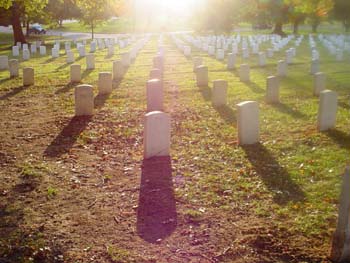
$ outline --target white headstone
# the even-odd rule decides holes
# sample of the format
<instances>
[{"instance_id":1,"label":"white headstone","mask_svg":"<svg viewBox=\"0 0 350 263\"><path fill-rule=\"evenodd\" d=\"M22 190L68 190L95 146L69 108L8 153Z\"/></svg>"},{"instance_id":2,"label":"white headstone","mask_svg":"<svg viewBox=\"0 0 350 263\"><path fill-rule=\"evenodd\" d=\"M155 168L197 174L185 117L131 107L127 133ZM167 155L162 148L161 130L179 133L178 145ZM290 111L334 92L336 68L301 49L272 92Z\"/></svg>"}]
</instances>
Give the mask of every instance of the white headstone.
<instances>
[{"instance_id":1,"label":"white headstone","mask_svg":"<svg viewBox=\"0 0 350 263\"><path fill-rule=\"evenodd\" d=\"M164 69L164 60L163 56L159 55L158 55L154 57L153 60L153 67L156 68L160 69L163 73Z\"/></svg>"},{"instance_id":2,"label":"white headstone","mask_svg":"<svg viewBox=\"0 0 350 263\"><path fill-rule=\"evenodd\" d=\"M227 70L233 70L235 67L236 57L234 53L230 53L228 54L227 63Z\"/></svg>"},{"instance_id":3,"label":"white headstone","mask_svg":"<svg viewBox=\"0 0 350 263\"><path fill-rule=\"evenodd\" d=\"M225 80L214 80L213 85L212 98L212 102L214 106L221 106L226 104L227 98L227 81Z\"/></svg>"},{"instance_id":4,"label":"white headstone","mask_svg":"<svg viewBox=\"0 0 350 263\"><path fill-rule=\"evenodd\" d=\"M202 65L201 65L196 68L196 78L197 86L201 87L202 86L208 86L208 68L206 66Z\"/></svg>"},{"instance_id":5,"label":"white headstone","mask_svg":"<svg viewBox=\"0 0 350 263\"><path fill-rule=\"evenodd\" d=\"M13 59L9 60L9 65L10 77L15 77L19 76L19 63L17 59Z\"/></svg>"},{"instance_id":6,"label":"white headstone","mask_svg":"<svg viewBox=\"0 0 350 263\"><path fill-rule=\"evenodd\" d=\"M191 55L191 47L189 46L184 46L184 54L187 58L188 57Z\"/></svg>"},{"instance_id":7,"label":"white headstone","mask_svg":"<svg viewBox=\"0 0 350 263\"><path fill-rule=\"evenodd\" d=\"M163 156L170 156L170 117L168 114L158 111L148 112L145 116L144 129L144 158L147 159L152 157Z\"/></svg>"},{"instance_id":8,"label":"white headstone","mask_svg":"<svg viewBox=\"0 0 350 263\"><path fill-rule=\"evenodd\" d=\"M197 67L203 64L203 59L200 57L194 57L193 60L193 69L194 73Z\"/></svg>"},{"instance_id":9,"label":"white headstone","mask_svg":"<svg viewBox=\"0 0 350 263\"><path fill-rule=\"evenodd\" d=\"M30 53L28 49L23 49L23 55L22 53L23 57L23 60L26 61L30 59Z\"/></svg>"},{"instance_id":10,"label":"white headstone","mask_svg":"<svg viewBox=\"0 0 350 263\"><path fill-rule=\"evenodd\" d=\"M37 52L37 47L35 43L33 44L31 44L30 47L31 53L34 54Z\"/></svg>"},{"instance_id":11,"label":"white headstone","mask_svg":"<svg viewBox=\"0 0 350 263\"><path fill-rule=\"evenodd\" d=\"M99 94L110 94L112 91L112 73L108 72L101 72L99 73L99 77L98 84Z\"/></svg>"},{"instance_id":12,"label":"white headstone","mask_svg":"<svg viewBox=\"0 0 350 263\"><path fill-rule=\"evenodd\" d=\"M52 58L58 58L59 56L59 50L56 48L52 48L51 52L52 50L51 54L52 52Z\"/></svg>"},{"instance_id":13,"label":"white headstone","mask_svg":"<svg viewBox=\"0 0 350 263\"><path fill-rule=\"evenodd\" d=\"M278 60L277 67L277 76L282 77L288 76L287 75L287 64L285 60L280 60L279 62Z\"/></svg>"},{"instance_id":14,"label":"white headstone","mask_svg":"<svg viewBox=\"0 0 350 263\"><path fill-rule=\"evenodd\" d=\"M325 91L320 92L320 97L318 115L318 127L319 131L324 131L335 127L336 122L337 108L337 93L333 91L327 90L323 90Z\"/></svg>"},{"instance_id":15,"label":"white headstone","mask_svg":"<svg viewBox=\"0 0 350 263\"><path fill-rule=\"evenodd\" d=\"M70 66L70 79L72 83L76 83L81 81L81 66L77 64L74 64Z\"/></svg>"},{"instance_id":16,"label":"white headstone","mask_svg":"<svg viewBox=\"0 0 350 263\"><path fill-rule=\"evenodd\" d=\"M73 63L75 60L74 54L72 50L68 50L66 54L67 58L66 56L66 63Z\"/></svg>"},{"instance_id":17,"label":"white headstone","mask_svg":"<svg viewBox=\"0 0 350 263\"><path fill-rule=\"evenodd\" d=\"M162 82L158 79L152 79L148 81L147 82L146 92L147 94L147 112L156 111L162 111L163 109L163 102L164 98L163 87Z\"/></svg>"},{"instance_id":18,"label":"white headstone","mask_svg":"<svg viewBox=\"0 0 350 263\"><path fill-rule=\"evenodd\" d=\"M95 69L95 58L93 53L90 53L86 55L86 69L89 70Z\"/></svg>"},{"instance_id":19,"label":"white headstone","mask_svg":"<svg viewBox=\"0 0 350 263\"><path fill-rule=\"evenodd\" d=\"M121 61L119 60L117 60L113 62L113 79L116 80L122 79L122 78L124 74L124 67Z\"/></svg>"},{"instance_id":20,"label":"white headstone","mask_svg":"<svg viewBox=\"0 0 350 263\"><path fill-rule=\"evenodd\" d=\"M242 64L241 66L240 64L239 73L240 81L245 82L249 82L250 80L250 68L248 64Z\"/></svg>"},{"instance_id":21,"label":"white headstone","mask_svg":"<svg viewBox=\"0 0 350 263\"><path fill-rule=\"evenodd\" d=\"M114 54L114 46L113 45L109 45L108 48L108 54L106 55L110 56L113 56Z\"/></svg>"},{"instance_id":22,"label":"white headstone","mask_svg":"<svg viewBox=\"0 0 350 263\"><path fill-rule=\"evenodd\" d=\"M239 145L245 145L254 144L259 142L259 107L257 102L253 101L247 101L237 104L237 110L238 116L237 120L238 136L238 141Z\"/></svg>"},{"instance_id":23,"label":"white headstone","mask_svg":"<svg viewBox=\"0 0 350 263\"><path fill-rule=\"evenodd\" d=\"M278 103L279 101L279 78L275 76L269 76L267 79L266 99L266 102L269 103Z\"/></svg>"},{"instance_id":24,"label":"white headstone","mask_svg":"<svg viewBox=\"0 0 350 263\"><path fill-rule=\"evenodd\" d=\"M32 68L23 68L23 86L35 85L34 84L34 69Z\"/></svg>"},{"instance_id":25,"label":"white headstone","mask_svg":"<svg viewBox=\"0 0 350 263\"><path fill-rule=\"evenodd\" d=\"M326 75L324 73L320 72L314 74L314 95L319 96L320 92L324 91L326 88Z\"/></svg>"},{"instance_id":26,"label":"white headstone","mask_svg":"<svg viewBox=\"0 0 350 263\"><path fill-rule=\"evenodd\" d=\"M225 53L223 49L218 49L216 53L216 59L219 60L224 60L225 56Z\"/></svg>"},{"instance_id":27,"label":"white headstone","mask_svg":"<svg viewBox=\"0 0 350 263\"><path fill-rule=\"evenodd\" d=\"M94 103L93 87L90 85L82 84L84 85L78 85L75 89L75 116L79 116L88 115L88 116L93 115Z\"/></svg>"},{"instance_id":28,"label":"white headstone","mask_svg":"<svg viewBox=\"0 0 350 263\"><path fill-rule=\"evenodd\" d=\"M17 46L13 46L12 49L12 55L15 57L19 56L19 47Z\"/></svg>"},{"instance_id":29,"label":"white headstone","mask_svg":"<svg viewBox=\"0 0 350 263\"><path fill-rule=\"evenodd\" d=\"M259 52L259 66L263 67L264 66L266 65L266 56L265 52Z\"/></svg>"},{"instance_id":30,"label":"white headstone","mask_svg":"<svg viewBox=\"0 0 350 263\"><path fill-rule=\"evenodd\" d=\"M40 46L39 49L40 55L46 55L46 46Z\"/></svg>"},{"instance_id":31,"label":"white headstone","mask_svg":"<svg viewBox=\"0 0 350 263\"><path fill-rule=\"evenodd\" d=\"M4 56L0 56L0 70L8 69L9 68L8 57L9 56L2 55Z\"/></svg>"},{"instance_id":32,"label":"white headstone","mask_svg":"<svg viewBox=\"0 0 350 263\"><path fill-rule=\"evenodd\" d=\"M85 57L86 56L85 47L84 45L80 45L78 48L79 56L81 57Z\"/></svg>"},{"instance_id":33,"label":"white headstone","mask_svg":"<svg viewBox=\"0 0 350 263\"><path fill-rule=\"evenodd\" d=\"M319 60L315 59L314 58L311 62L310 73L313 74L314 74L320 71L320 69Z\"/></svg>"},{"instance_id":34,"label":"white headstone","mask_svg":"<svg viewBox=\"0 0 350 263\"><path fill-rule=\"evenodd\" d=\"M121 60L124 67L127 68L129 67L131 63L130 56L129 52L121 54Z\"/></svg>"}]
</instances>

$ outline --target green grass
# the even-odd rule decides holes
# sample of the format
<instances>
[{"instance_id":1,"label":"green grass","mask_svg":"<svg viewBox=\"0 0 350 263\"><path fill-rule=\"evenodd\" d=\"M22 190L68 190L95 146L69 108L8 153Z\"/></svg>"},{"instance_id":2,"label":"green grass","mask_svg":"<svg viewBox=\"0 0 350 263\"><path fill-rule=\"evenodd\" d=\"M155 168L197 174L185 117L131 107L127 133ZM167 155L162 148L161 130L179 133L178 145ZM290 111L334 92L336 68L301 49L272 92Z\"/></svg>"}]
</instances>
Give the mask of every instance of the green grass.
<instances>
[{"instance_id":1,"label":"green grass","mask_svg":"<svg viewBox=\"0 0 350 263\"><path fill-rule=\"evenodd\" d=\"M297 51L297 57L289 69L288 76L281 81L281 104L272 105L265 103L266 77L276 72L276 62L284 56L283 52L277 52L264 68L257 67L257 57L252 56L247 62L251 65L251 83L243 83L239 81L237 70L227 72L225 64L216 60L197 50L193 50L193 56L202 56L209 69L210 86L202 88L196 87L191 60L184 57L169 39L165 37L166 61L164 77L165 99L165 111L170 113L172 120L171 155L175 197L177 204L178 228L159 249L167 249L168 242L175 247L181 237L193 231L203 232L213 228L212 236L216 241L208 241L204 247L214 246L216 252L231 245L236 236L235 228L248 227L252 218L260 221L258 227L276 229L287 229L285 238L303 236L310 242L302 243L313 252L319 248L314 244L320 244L319 257L326 258L328 245L336 224L338 200L343 170L349 161L350 137L348 128L349 112L349 66L346 62L337 63L317 41L322 60L321 70L327 74L327 88L338 92L339 105L336 128L328 132L318 132L316 128L318 100L312 93L312 77L309 73L310 51L306 38ZM46 202L58 202L55 213L63 213L73 202L64 196L74 190L70 183L72 176L76 176L75 167L80 168L89 175L91 188L78 188L74 194L80 193L85 196L75 199L79 206L92 192L97 195L101 181L107 189L101 188L101 197L97 202L109 204L114 214L97 205L98 222L104 222L103 227L109 229L102 235L106 242L93 244L105 252L105 245L112 238L118 247L108 246L107 251L108 257L114 262L130 262L139 257L158 256L155 247L135 238L133 215L137 194L125 197L124 187L133 188L139 175L139 170L130 176L127 172L142 162L142 119L145 113L145 86L156 50L157 41L154 37L141 53L120 83L114 83L113 92L101 107L97 108L94 118L74 140L74 144L64 157L49 160L42 157L44 148L36 146L34 150L38 157L60 171L60 177L46 176L43 187L44 191L37 193L38 197L56 196ZM37 55L29 61L21 61L21 68L30 66L35 68L36 84L28 88L22 88L21 77L9 80L7 71L0 71L0 106L8 111L21 100L29 108L31 113L42 118L43 122L56 123L45 143L49 144L62 130L74 114L73 92L75 85L69 84L69 67L61 49L61 57L54 59ZM261 144L242 148L237 145L236 104L248 100L259 101L261 130ZM97 95L98 71L112 71L112 61L119 58L122 51L117 49L114 57L106 57L106 50L96 51L96 70L86 71L85 59L78 59L75 63L82 65L83 82L94 85L94 94ZM228 80L228 102L226 107L214 108L211 103L212 82L215 78ZM122 224L113 225L112 215L123 217L125 213L124 222L128 222L127 231L122 227L119 234L114 233ZM77 240L91 244L93 239L87 235ZM22 168L26 174L33 174L33 165ZM91 203L90 199L77 213L83 213ZM33 211L30 217L40 221L41 217ZM120 185L108 188L108 184L121 181ZM132 253L119 247L135 247ZM238 219L244 222L244 227L235 225ZM111 172L103 170L107 164L111 166ZM98 233L103 229L88 225ZM94 220L94 212L89 212L88 218ZM1 49L0 54L9 54L9 50ZM18 115L26 110L18 106ZM19 158L30 154L22 151ZM244 62L239 57L236 65ZM189 247L191 242L182 240ZM5 137L10 141L17 138ZM45 109L47 114L39 115Z\"/></svg>"}]
</instances>

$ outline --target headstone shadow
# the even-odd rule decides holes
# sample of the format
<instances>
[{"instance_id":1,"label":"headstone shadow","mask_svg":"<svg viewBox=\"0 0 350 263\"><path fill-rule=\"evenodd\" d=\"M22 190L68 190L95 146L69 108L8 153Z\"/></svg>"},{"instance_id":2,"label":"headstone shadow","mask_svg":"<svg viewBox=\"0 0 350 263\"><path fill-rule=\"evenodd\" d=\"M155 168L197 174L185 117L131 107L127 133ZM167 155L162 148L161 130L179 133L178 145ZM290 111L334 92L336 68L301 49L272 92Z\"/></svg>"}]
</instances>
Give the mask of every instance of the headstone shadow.
<instances>
[{"instance_id":1,"label":"headstone shadow","mask_svg":"<svg viewBox=\"0 0 350 263\"><path fill-rule=\"evenodd\" d=\"M81 77L81 79L83 79L87 77L92 71L93 73L93 69L85 69L82 74Z\"/></svg>"},{"instance_id":2,"label":"headstone shadow","mask_svg":"<svg viewBox=\"0 0 350 263\"><path fill-rule=\"evenodd\" d=\"M74 63L66 63L56 68L56 70L59 70L67 67L72 64Z\"/></svg>"},{"instance_id":3,"label":"headstone shadow","mask_svg":"<svg viewBox=\"0 0 350 263\"><path fill-rule=\"evenodd\" d=\"M198 87L200 92L202 96L206 101L210 101L212 96L212 92L209 86L200 86Z\"/></svg>"},{"instance_id":4,"label":"headstone shadow","mask_svg":"<svg viewBox=\"0 0 350 263\"><path fill-rule=\"evenodd\" d=\"M172 232L176 229L177 223L177 219L176 206L173 187L171 161L170 157L155 157L143 160L139 198L139 201L137 213L137 233L142 239L150 243L154 243L171 235Z\"/></svg>"},{"instance_id":5,"label":"headstone shadow","mask_svg":"<svg viewBox=\"0 0 350 263\"><path fill-rule=\"evenodd\" d=\"M248 159L254 168L257 174L262 180L270 192L271 191L273 194L273 199L277 204L282 205L286 205L289 201L296 202L303 201L305 198L305 194L301 188L292 180L287 170L281 166L268 149L263 145L259 143L252 145L246 145L242 147L245 152Z\"/></svg>"},{"instance_id":6,"label":"headstone shadow","mask_svg":"<svg viewBox=\"0 0 350 263\"><path fill-rule=\"evenodd\" d=\"M9 92L1 96L0 95L0 100L5 100L16 95L21 92L28 88L30 86L19 86L14 88Z\"/></svg>"},{"instance_id":7,"label":"headstone shadow","mask_svg":"<svg viewBox=\"0 0 350 263\"><path fill-rule=\"evenodd\" d=\"M59 94L67 92L71 89L75 87L75 83L70 83L72 82L66 84L66 85L59 89L55 91L55 94Z\"/></svg>"},{"instance_id":8,"label":"headstone shadow","mask_svg":"<svg viewBox=\"0 0 350 263\"><path fill-rule=\"evenodd\" d=\"M11 80L13 78L8 77L8 78L1 79L0 81L0 85L7 82Z\"/></svg>"},{"instance_id":9,"label":"headstone shadow","mask_svg":"<svg viewBox=\"0 0 350 263\"><path fill-rule=\"evenodd\" d=\"M250 81L248 82L244 82L246 86L250 88L254 93L263 93L266 91L260 87L257 83Z\"/></svg>"},{"instance_id":10,"label":"headstone shadow","mask_svg":"<svg viewBox=\"0 0 350 263\"><path fill-rule=\"evenodd\" d=\"M342 148L349 149L350 149L350 135L344 132L337 129L333 129L323 132L325 134Z\"/></svg>"},{"instance_id":11,"label":"headstone shadow","mask_svg":"<svg viewBox=\"0 0 350 263\"><path fill-rule=\"evenodd\" d=\"M299 119L303 119L307 118L307 116L299 111L294 109L287 105L283 103L279 102L280 103L276 103L270 104L279 111L283 113L288 114L294 117Z\"/></svg>"},{"instance_id":12,"label":"headstone shadow","mask_svg":"<svg viewBox=\"0 0 350 263\"><path fill-rule=\"evenodd\" d=\"M92 116L74 116L55 139L49 145L44 152L44 156L51 157L58 157L63 154L68 152L74 144L79 136L85 129L88 124L92 119Z\"/></svg>"},{"instance_id":13,"label":"headstone shadow","mask_svg":"<svg viewBox=\"0 0 350 263\"><path fill-rule=\"evenodd\" d=\"M97 108L102 108L105 104L105 103L110 96L110 94L98 94L94 99L94 108L99 109Z\"/></svg>"},{"instance_id":14,"label":"headstone shadow","mask_svg":"<svg viewBox=\"0 0 350 263\"><path fill-rule=\"evenodd\" d=\"M52 58L52 57L48 59L41 64L45 64L53 62L55 59L56 61L56 58Z\"/></svg>"},{"instance_id":15,"label":"headstone shadow","mask_svg":"<svg viewBox=\"0 0 350 263\"><path fill-rule=\"evenodd\" d=\"M236 125L237 121L236 115L233 109L227 105L224 105L220 106L213 106L214 108L219 114L224 121L229 124L233 124Z\"/></svg>"}]
</instances>

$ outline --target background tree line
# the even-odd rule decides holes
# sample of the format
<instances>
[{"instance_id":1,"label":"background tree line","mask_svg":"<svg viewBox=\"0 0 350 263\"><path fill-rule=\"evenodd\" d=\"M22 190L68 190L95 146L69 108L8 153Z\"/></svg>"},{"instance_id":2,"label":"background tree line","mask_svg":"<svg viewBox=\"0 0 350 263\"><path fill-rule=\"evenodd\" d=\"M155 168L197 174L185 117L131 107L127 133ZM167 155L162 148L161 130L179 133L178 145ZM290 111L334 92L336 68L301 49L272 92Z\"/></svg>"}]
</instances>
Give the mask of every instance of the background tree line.
<instances>
[{"instance_id":1,"label":"background tree line","mask_svg":"<svg viewBox=\"0 0 350 263\"><path fill-rule=\"evenodd\" d=\"M283 29L283 25L287 23L292 23L294 34L298 34L299 24L307 23L311 25L313 32L317 32L317 29L321 22L327 20L337 20L341 22L348 33L350 29L350 0L202 0L194 7L191 24L196 31L205 31L210 30L216 33L229 32L241 22L245 22L250 23L258 28L271 25L273 33L284 35ZM137 18L133 11L136 0L0 0L0 25L12 25L14 33L14 42L26 42L25 35L23 34L22 25L24 25L28 28L31 23L36 23L48 24L53 22L61 27L64 19L76 19L89 26L93 35L96 24L109 18L123 13L136 21Z\"/></svg>"}]
</instances>

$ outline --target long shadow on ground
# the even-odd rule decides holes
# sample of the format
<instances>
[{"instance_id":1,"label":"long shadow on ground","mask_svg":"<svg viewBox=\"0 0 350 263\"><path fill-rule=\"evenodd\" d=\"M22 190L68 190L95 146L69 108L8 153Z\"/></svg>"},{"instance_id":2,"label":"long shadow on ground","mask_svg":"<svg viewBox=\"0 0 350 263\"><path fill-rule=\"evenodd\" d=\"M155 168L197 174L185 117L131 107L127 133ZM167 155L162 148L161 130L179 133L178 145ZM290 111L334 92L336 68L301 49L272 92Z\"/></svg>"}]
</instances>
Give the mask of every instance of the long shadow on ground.
<instances>
[{"instance_id":1,"label":"long shadow on ground","mask_svg":"<svg viewBox=\"0 0 350 263\"><path fill-rule=\"evenodd\" d=\"M227 105L223 105L221 106L214 106L214 108L219 114L224 121L229 124L233 124L236 125L237 121L237 119L235 113L233 109Z\"/></svg>"},{"instance_id":2,"label":"long shadow on ground","mask_svg":"<svg viewBox=\"0 0 350 263\"><path fill-rule=\"evenodd\" d=\"M63 129L60 133L51 143L44 152L44 156L53 157L58 157L65 153L67 153L76 141L78 137L84 130L93 117L89 116L74 116L70 121Z\"/></svg>"},{"instance_id":3,"label":"long shadow on ground","mask_svg":"<svg viewBox=\"0 0 350 263\"><path fill-rule=\"evenodd\" d=\"M299 111L294 109L289 106L285 104L280 102L281 103L276 103L270 104L279 111L283 113L288 114L295 118L304 119L307 117L306 115Z\"/></svg>"},{"instance_id":4,"label":"long shadow on ground","mask_svg":"<svg viewBox=\"0 0 350 263\"><path fill-rule=\"evenodd\" d=\"M137 214L137 233L141 238L150 243L155 243L158 239L163 239L170 235L175 229L177 225L177 217L173 186L172 180L171 163L170 157L155 157L143 161L142 168L139 202Z\"/></svg>"},{"instance_id":5,"label":"long shadow on ground","mask_svg":"<svg viewBox=\"0 0 350 263\"><path fill-rule=\"evenodd\" d=\"M296 202L301 201L305 198L305 194L299 186L291 179L289 174L287 170L280 166L278 162L271 153L266 147L259 143L258 144L241 146L245 152L247 157L257 173L261 178L267 187L274 195L274 200L277 204L282 205L286 205L290 200Z\"/></svg>"},{"instance_id":6,"label":"long shadow on ground","mask_svg":"<svg viewBox=\"0 0 350 263\"><path fill-rule=\"evenodd\" d=\"M19 86L14 88L9 92L1 96L0 95L0 100L5 100L16 95L21 92L30 87L28 86Z\"/></svg>"},{"instance_id":7,"label":"long shadow on ground","mask_svg":"<svg viewBox=\"0 0 350 263\"><path fill-rule=\"evenodd\" d=\"M345 133L345 132L335 129L332 129L323 133L325 134L341 147L341 148L350 149L350 135Z\"/></svg>"}]
</instances>

